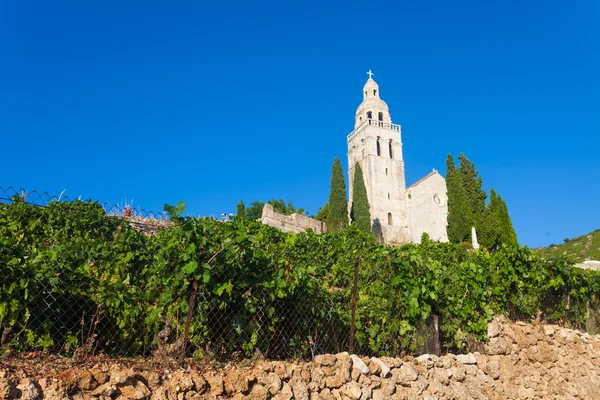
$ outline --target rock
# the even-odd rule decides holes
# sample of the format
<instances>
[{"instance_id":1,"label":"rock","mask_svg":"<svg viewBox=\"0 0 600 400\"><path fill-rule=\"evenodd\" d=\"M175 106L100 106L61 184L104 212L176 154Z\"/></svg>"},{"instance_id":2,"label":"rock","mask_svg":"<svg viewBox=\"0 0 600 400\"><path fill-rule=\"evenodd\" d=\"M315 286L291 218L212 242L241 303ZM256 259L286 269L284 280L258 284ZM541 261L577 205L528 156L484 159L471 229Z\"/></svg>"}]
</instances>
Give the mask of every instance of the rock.
<instances>
[{"instance_id":1,"label":"rock","mask_svg":"<svg viewBox=\"0 0 600 400\"><path fill-rule=\"evenodd\" d=\"M116 385L112 383L108 382L105 383L97 387L92 393L92 395L100 397L101 396L111 397L115 395L118 391L118 389Z\"/></svg>"},{"instance_id":2,"label":"rock","mask_svg":"<svg viewBox=\"0 0 600 400\"><path fill-rule=\"evenodd\" d=\"M488 324L488 328L487 332L489 339L494 338L498 336L502 333L502 327L500 321L495 318Z\"/></svg>"},{"instance_id":3,"label":"rock","mask_svg":"<svg viewBox=\"0 0 600 400\"><path fill-rule=\"evenodd\" d=\"M326 388L320 391L319 395L318 399L323 400L334 400L334 398L330 390L331 389Z\"/></svg>"},{"instance_id":4,"label":"rock","mask_svg":"<svg viewBox=\"0 0 600 400\"><path fill-rule=\"evenodd\" d=\"M476 357L471 353L467 353L469 354L461 354L456 356L456 360L461 363L466 365L469 364L477 364L477 362Z\"/></svg>"},{"instance_id":5,"label":"rock","mask_svg":"<svg viewBox=\"0 0 600 400\"><path fill-rule=\"evenodd\" d=\"M300 379L295 378L290 381L290 386L291 386L294 399L299 400L308 400L309 398L309 393L307 385Z\"/></svg>"},{"instance_id":6,"label":"rock","mask_svg":"<svg viewBox=\"0 0 600 400\"><path fill-rule=\"evenodd\" d=\"M379 376L381 372L381 367L379 364L372 361L370 361L369 364L369 374L373 375L377 375Z\"/></svg>"},{"instance_id":7,"label":"rock","mask_svg":"<svg viewBox=\"0 0 600 400\"><path fill-rule=\"evenodd\" d=\"M553 336L555 332L555 330L553 326L549 325L545 325L544 328L544 333L549 336Z\"/></svg>"},{"instance_id":8,"label":"rock","mask_svg":"<svg viewBox=\"0 0 600 400\"><path fill-rule=\"evenodd\" d=\"M398 368L398 374L396 378L396 382L400 384L404 386L411 384L409 383L418 379L418 373L410 365L405 363Z\"/></svg>"},{"instance_id":9,"label":"rock","mask_svg":"<svg viewBox=\"0 0 600 400\"><path fill-rule=\"evenodd\" d=\"M339 369L338 370L341 380L345 383L351 381L351 374L353 363L352 359L347 352L343 352L336 355L338 361L337 365Z\"/></svg>"},{"instance_id":10,"label":"rock","mask_svg":"<svg viewBox=\"0 0 600 400\"><path fill-rule=\"evenodd\" d=\"M141 381L135 381L134 385L125 385L119 388L120 393L122 399L133 400L140 400L145 399L150 396L151 392L149 388Z\"/></svg>"},{"instance_id":11,"label":"rock","mask_svg":"<svg viewBox=\"0 0 600 400\"><path fill-rule=\"evenodd\" d=\"M375 400L385 400L389 399L389 396L385 394L383 390L381 389L377 389L372 391L372 399Z\"/></svg>"},{"instance_id":12,"label":"rock","mask_svg":"<svg viewBox=\"0 0 600 400\"><path fill-rule=\"evenodd\" d=\"M274 373L270 372L266 377L263 382L260 382L265 385L269 393L273 395L277 394L280 390L282 386L282 381L278 375Z\"/></svg>"},{"instance_id":13,"label":"rock","mask_svg":"<svg viewBox=\"0 0 600 400\"><path fill-rule=\"evenodd\" d=\"M198 392L194 391L189 391L185 393L185 400L202 400L203 398Z\"/></svg>"},{"instance_id":14,"label":"rock","mask_svg":"<svg viewBox=\"0 0 600 400\"><path fill-rule=\"evenodd\" d=\"M207 383L206 381L198 371L191 371L190 374L190 379L192 380L193 384L194 390L200 394L204 393L205 389L206 389Z\"/></svg>"},{"instance_id":15,"label":"rock","mask_svg":"<svg viewBox=\"0 0 600 400\"><path fill-rule=\"evenodd\" d=\"M390 372L390 368L381 360L375 357L372 357L370 362L379 365L379 375L383 378L389 377L391 375Z\"/></svg>"},{"instance_id":16,"label":"rock","mask_svg":"<svg viewBox=\"0 0 600 400\"><path fill-rule=\"evenodd\" d=\"M325 378L325 385L326 387L331 389L336 388L340 388L344 383L338 374L333 376L330 376Z\"/></svg>"},{"instance_id":17,"label":"rock","mask_svg":"<svg viewBox=\"0 0 600 400\"><path fill-rule=\"evenodd\" d=\"M205 379L209 385L211 394L217 396L224 394L224 383L220 375L216 373L211 371L203 375Z\"/></svg>"},{"instance_id":18,"label":"rock","mask_svg":"<svg viewBox=\"0 0 600 400\"><path fill-rule=\"evenodd\" d=\"M335 355L327 354L323 355L317 355L314 360L317 365L322 366L331 366L335 365L337 359Z\"/></svg>"},{"instance_id":19,"label":"rock","mask_svg":"<svg viewBox=\"0 0 600 400\"><path fill-rule=\"evenodd\" d=\"M10 375L5 371L0 371L0 399L5 400L17 398L19 392Z\"/></svg>"},{"instance_id":20,"label":"rock","mask_svg":"<svg viewBox=\"0 0 600 400\"><path fill-rule=\"evenodd\" d=\"M381 385L381 389L385 395L390 396L395 393L396 389L395 383L390 380L384 380Z\"/></svg>"},{"instance_id":21,"label":"rock","mask_svg":"<svg viewBox=\"0 0 600 400\"><path fill-rule=\"evenodd\" d=\"M361 400L366 400L371 399L372 395L372 389L368 386L364 386L363 385L362 390Z\"/></svg>"},{"instance_id":22,"label":"rock","mask_svg":"<svg viewBox=\"0 0 600 400\"><path fill-rule=\"evenodd\" d=\"M511 353L512 349L512 343L504 337L497 337L490 340L489 344L484 346L486 355L507 355Z\"/></svg>"},{"instance_id":23,"label":"rock","mask_svg":"<svg viewBox=\"0 0 600 400\"><path fill-rule=\"evenodd\" d=\"M185 371L178 370L171 377L169 385L173 388L175 392L179 393L180 392L187 392L193 390L195 385L193 380L191 376Z\"/></svg>"},{"instance_id":24,"label":"rock","mask_svg":"<svg viewBox=\"0 0 600 400\"><path fill-rule=\"evenodd\" d=\"M423 354L415 358L416 361L420 364L424 366L428 369L429 369L433 368L438 360L438 357L434 355L427 354Z\"/></svg>"},{"instance_id":25,"label":"rock","mask_svg":"<svg viewBox=\"0 0 600 400\"><path fill-rule=\"evenodd\" d=\"M349 382L340 389L340 392L348 397L353 400L358 400L362 397L362 392L361 388L359 384L355 382Z\"/></svg>"},{"instance_id":26,"label":"rock","mask_svg":"<svg viewBox=\"0 0 600 400\"><path fill-rule=\"evenodd\" d=\"M365 363L357 356L353 354L349 357L351 357L353 363L353 367L359 371L363 374L368 374L370 370L369 369Z\"/></svg>"},{"instance_id":27,"label":"rock","mask_svg":"<svg viewBox=\"0 0 600 400\"><path fill-rule=\"evenodd\" d=\"M466 369L463 367L452 367L449 371L449 375L451 376L452 380L459 382L463 382L466 378Z\"/></svg>"},{"instance_id":28,"label":"rock","mask_svg":"<svg viewBox=\"0 0 600 400\"><path fill-rule=\"evenodd\" d=\"M267 400L269 397L269 393L267 389L263 386L259 384L254 384L248 396L251 400Z\"/></svg>"},{"instance_id":29,"label":"rock","mask_svg":"<svg viewBox=\"0 0 600 400\"><path fill-rule=\"evenodd\" d=\"M249 381L247 372L243 371L235 370L230 370L223 379L224 389L225 387L225 393L232 395L236 393L247 393L249 390Z\"/></svg>"},{"instance_id":30,"label":"rock","mask_svg":"<svg viewBox=\"0 0 600 400\"><path fill-rule=\"evenodd\" d=\"M487 364L486 365L486 371L487 373L492 379L496 380L500 378L500 365L499 361L494 359L495 360L488 360Z\"/></svg>"},{"instance_id":31,"label":"rock","mask_svg":"<svg viewBox=\"0 0 600 400\"><path fill-rule=\"evenodd\" d=\"M21 392L20 400L35 400L42 399L43 395L41 389L32 379L24 378L17 387Z\"/></svg>"},{"instance_id":32,"label":"rock","mask_svg":"<svg viewBox=\"0 0 600 400\"><path fill-rule=\"evenodd\" d=\"M291 400L293 397L292 389L290 385L288 383L284 383L280 392L276 394L273 398L273 399L278 400Z\"/></svg>"}]
</instances>

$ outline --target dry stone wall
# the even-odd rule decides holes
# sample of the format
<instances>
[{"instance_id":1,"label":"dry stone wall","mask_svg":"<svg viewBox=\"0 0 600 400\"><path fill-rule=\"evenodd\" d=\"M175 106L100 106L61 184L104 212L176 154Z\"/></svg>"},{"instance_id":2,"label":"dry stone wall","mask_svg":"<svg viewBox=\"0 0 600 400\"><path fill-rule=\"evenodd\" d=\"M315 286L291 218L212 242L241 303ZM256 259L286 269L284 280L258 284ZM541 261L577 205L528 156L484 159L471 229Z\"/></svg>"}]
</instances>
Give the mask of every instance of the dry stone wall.
<instances>
[{"instance_id":1,"label":"dry stone wall","mask_svg":"<svg viewBox=\"0 0 600 400\"><path fill-rule=\"evenodd\" d=\"M299 233L304 232L309 229L311 229L316 233L322 233L326 231L326 227L324 222L299 214L284 215L276 212L271 204L265 204L263 208L261 220L262 223L276 228L282 231Z\"/></svg>"},{"instance_id":2,"label":"dry stone wall","mask_svg":"<svg viewBox=\"0 0 600 400\"><path fill-rule=\"evenodd\" d=\"M497 318L488 326L489 343L482 347L482 352L457 355L407 357L401 358L368 358L344 353L319 355L311 362L262 361L247 367L227 365L217 369L197 370L193 368L157 369L137 369L123 364L104 362L92 367L84 365L76 368L66 368L54 375L46 368L36 375L0 360L0 399L129 399L209 399L298 400L321 399L325 400L442 399L600 399L600 337L551 325L512 323L503 318Z\"/></svg>"}]
</instances>

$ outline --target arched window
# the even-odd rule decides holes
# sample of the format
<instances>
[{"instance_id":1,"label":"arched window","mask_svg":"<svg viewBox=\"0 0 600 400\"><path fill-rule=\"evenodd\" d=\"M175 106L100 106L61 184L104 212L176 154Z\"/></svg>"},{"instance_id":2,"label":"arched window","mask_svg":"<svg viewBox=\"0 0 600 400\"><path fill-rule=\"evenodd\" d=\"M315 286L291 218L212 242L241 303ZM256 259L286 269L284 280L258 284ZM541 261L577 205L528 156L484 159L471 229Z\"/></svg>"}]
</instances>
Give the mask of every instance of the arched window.
<instances>
[{"instance_id":1,"label":"arched window","mask_svg":"<svg viewBox=\"0 0 600 400\"><path fill-rule=\"evenodd\" d=\"M379 121L383 121L383 114L384 113L380 112L378 114L378 119Z\"/></svg>"},{"instance_id":2,"label":"arched window","mask_svg":"<svg viewBox=\"0 0 600 400\"><path fill-rule=\"evenodd\" d=\"M372 112L370 111L367 112L367 117L368 119L372 119Z\"/></svg>"},{"instance_id":3,"label":"arched window","mask_svg":"<svg viewBox=\"0 0 600 400\"><path fill-rule=\"evenodd\" d=\"M393 159L393 150L392 141L390 138L389 145L389 157Z\"/></svg>"},{"instance_id":4,"label":"arched window","mask_svg":"<svg viewBox=\"0 0 600 400\"><path fill-rule=\"evenodd\" d=\"M385 169L385 174L388 175L388 168Z\"/></svg>"},{"instance_id":5,"label":"arched window","mask_svg":"<svg viewBox=\"0 0 600 400\"><path fill-rule=\"evenodd\" d=\"M375 95L377 94L377 90L375 88L373 91L374 96Z\"/></svg>"},{"instance_id":6,"label":"arched window","mask_svg":"<svg viewBox=\"0 0 600 400\"><path fill-rule=\"evenodd\" d=\"M390 199L390 193L388 193L388 199Z\"/></svg>"},{"instance_id":7,"label":"arched window","mask_svg":"<svg viewBox=\"0 0 600 400\"><path fill-rule=\"evenodd\" d=\"M380 156L381 154L381 149L379 137L378 136L376 144L377 148L376 147L377 152L377 156Z\"/></svg>"},{"instance_id":8,"label":"arched window","mask_svg":"<svg viewBox=\"0 0 600 400\"><path fill-rule=\"evenodd\" d=\"M388 225L393 225L392 214L393 213L388 213Z\"/></svg>"}]
</instances>

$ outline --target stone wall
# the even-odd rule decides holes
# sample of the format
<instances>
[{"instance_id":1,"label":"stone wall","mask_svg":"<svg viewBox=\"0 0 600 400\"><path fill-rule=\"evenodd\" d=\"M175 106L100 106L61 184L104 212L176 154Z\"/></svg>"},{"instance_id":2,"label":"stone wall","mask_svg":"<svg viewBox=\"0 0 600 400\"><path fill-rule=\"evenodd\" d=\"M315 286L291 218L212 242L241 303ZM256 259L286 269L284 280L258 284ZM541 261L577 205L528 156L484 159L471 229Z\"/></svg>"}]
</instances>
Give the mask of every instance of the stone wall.
<instances>
[{"instance_id":1,"label":"stone wall","mask_svg":"<svg viewBox=\"0 0 600 400\"><path fill-rule=\"evenodd\" d=\"M326 231L326 227L324 222L299 214L284 215L276 212L271 204L265 204L263 208L261 220L262 223L279 229L285 232L292 232L299 233L304 232L309 229L311 229L316 233L322 233Z\"/></svg>"},{"instance_id":2,"label":"stone wall","mask_svg":"<svg viewBox=\"0 0 600 400\"><path fill-rule=\"evenodd\" d=\"M418 357L390 358L359 357L346 353L319 355L311 362L264 361L245 366L220 363L166 368L142 362L136 366L132 360L121 363L107 359L70 365L60 358L51 363L46 360L0 361L0 399L111 399L165 399L169 400L210 399L298 400L321 399L326 400L443 399L598 399L600 395L600 337L551 325L512 323L503 318L496 318L488 327L489 344L481 346L481 351L462 355L422 355Z\"/></svg>"},{"instance_id":3,"label":"stone wall","mask_svg":"<svg viewBox=\"0 0 600 400\"><path fill-rule=\"evenodd\" d=\"M575 268L576 267L584 269L596 270L596 271L600 270L600 261L591 260L587 260L582 263L575 264Z\"/></svg>"}]
</instances>

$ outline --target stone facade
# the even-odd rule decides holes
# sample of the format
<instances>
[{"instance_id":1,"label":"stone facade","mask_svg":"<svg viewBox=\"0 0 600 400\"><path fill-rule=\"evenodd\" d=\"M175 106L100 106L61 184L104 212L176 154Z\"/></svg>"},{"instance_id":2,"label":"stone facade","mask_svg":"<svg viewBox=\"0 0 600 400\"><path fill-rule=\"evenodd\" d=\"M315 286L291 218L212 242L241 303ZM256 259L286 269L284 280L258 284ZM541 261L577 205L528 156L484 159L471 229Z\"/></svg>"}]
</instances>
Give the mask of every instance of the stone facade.
<instances>
[{"instance_id":1,"label":"stone facade","mask_svg":"<svg viewBox=\"0 0 600 400\"><path fill-rule=\"evenodd\" d=\"M271 204L265 204L263 208L261 220L262 223L279 229L285 232L292 232L299 233L304 232L309 229L311 229L316 233L322 233L326 231L326 226L324 222L299 214L284 215L276 212Z\"/></svg>"},{"instance_id":2,"label":"stone facade","mask_svg":"<svg viewBox=\"0 0 600 400\"><path fill-rule=\"evenodd\" d=\"M356 164L360 164L364 177L374 229L381 230L384 243L395 243L419 242L423 233L427 233L433 240L447 241L446 229L447 221L447 201L445 179L435 171L418 181L407 189L401 139L401 126L392 123L388 105L380 98L378 85L370 76L363 88L363 101L356 110L354 130L347 136L348 154L350 199L352 198L354 171Z\"/></svg>"},{"instance_id":3,"label":"stone facade","mask_svg":"<svg viewBox=\"0 0 600 400\"><path fill-rule=\"evenodd\" d=\"M435 170L425 177L409 187L406 191L406 200L409 210L409 224L412 242L420 242L423 233L427 233L432 240L446 242L448 241L446 228L447 222L447 197L445 179Z\"/></svg>"}]
</instances>

